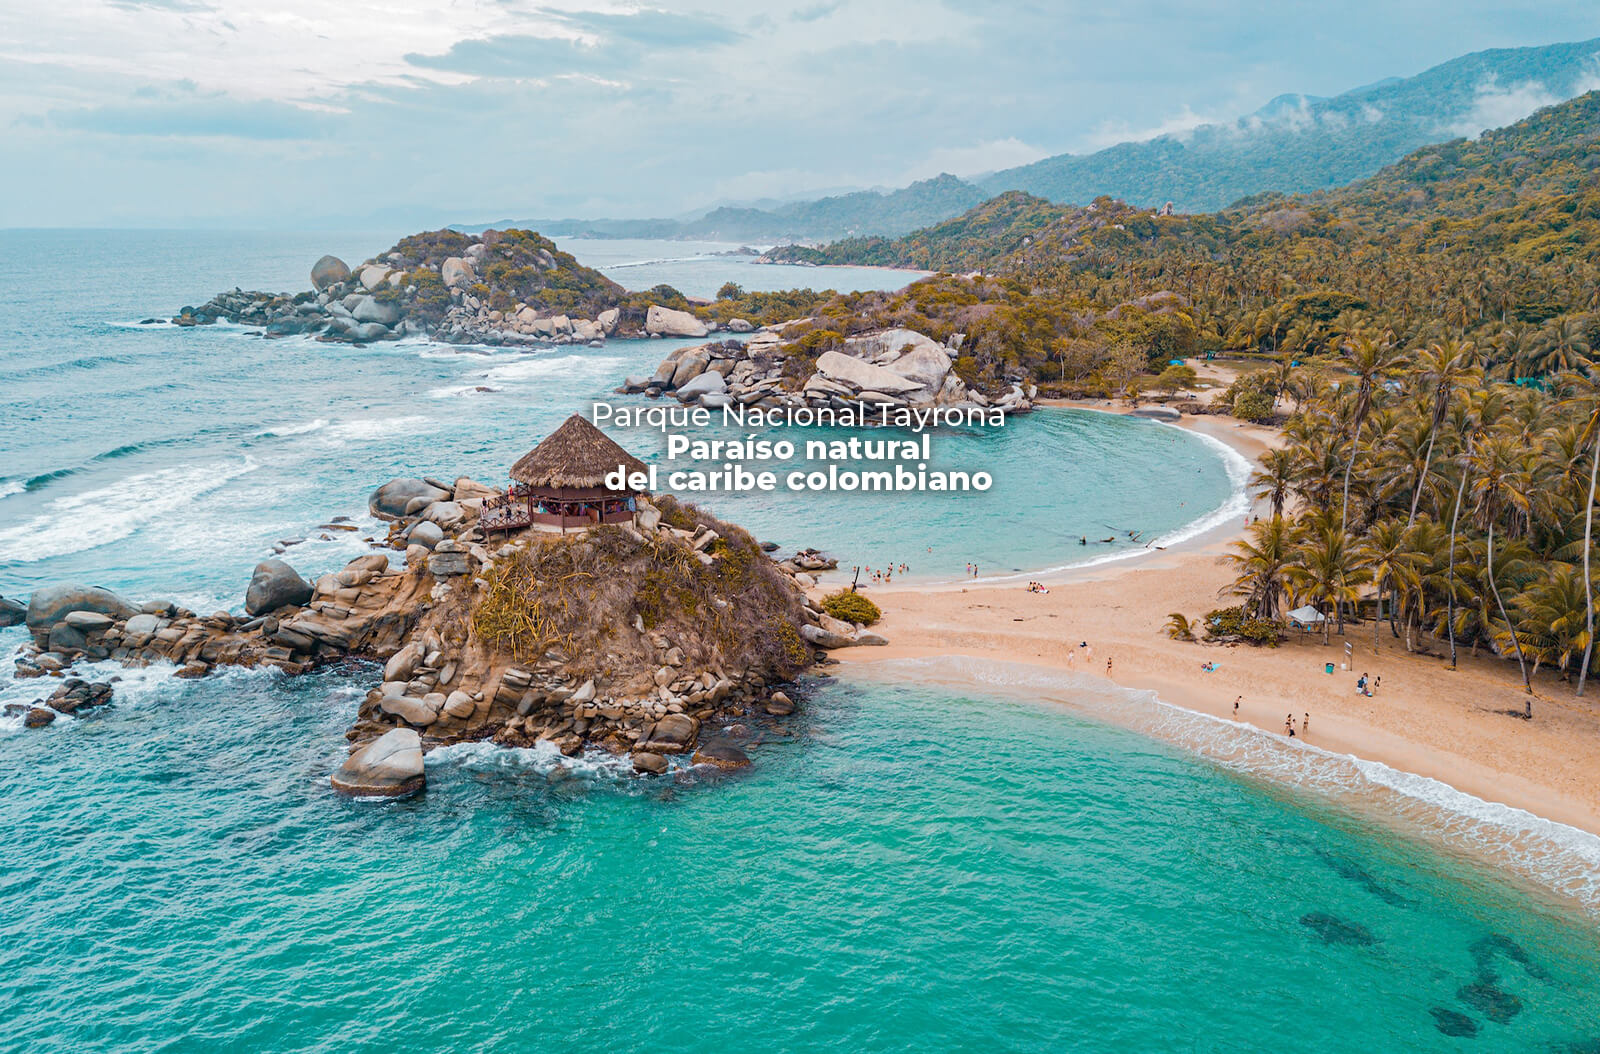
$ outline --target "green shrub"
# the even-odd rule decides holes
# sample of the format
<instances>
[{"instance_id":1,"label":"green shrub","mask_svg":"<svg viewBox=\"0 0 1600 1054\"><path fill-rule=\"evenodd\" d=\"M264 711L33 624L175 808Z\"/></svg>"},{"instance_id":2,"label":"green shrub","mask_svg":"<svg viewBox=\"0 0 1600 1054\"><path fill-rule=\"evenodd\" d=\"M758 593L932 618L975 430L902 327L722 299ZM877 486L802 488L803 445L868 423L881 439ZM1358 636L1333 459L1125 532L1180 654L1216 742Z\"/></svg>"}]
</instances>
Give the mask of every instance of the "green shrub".
<instances>
[{"instance_id":1,"label":"green shrub","mask_svg":"<svg viewBox=\"0 0 1600 1054\"><path fill-rule=\"evenodd\" d=\"M847 590L842 590L826 597L822 602L822 607L827 614L843 621L865 625L871 625L880 619L882 614L878 606L865 595Z\"/></svg>"},{"instance_id":2,"label":"green shrub","mask_svg":"<svg viewBox=\"0 0 1600 1054\"><path fill-rule=\"evenodd\" d=\"M1273 416L1273 407L1271 398L1262 391L1252 390L1241 393L1232 403L1232 412L1235 417L1248 422L1259 423L1269 421Z\"/></svg>"},{"instance_id":3,"label":"green shrub","mask_svg":"<svg viewBox=\"0 0 1600 1054\"><path fill-rule=\"evenodd\" d=\"M1241 641L1258 645L1276 646L1281 640L1280 626L1272 620L1248 615L1242 607L1237 606L1210 611L1205 618L1205 629L1208 640Z\"/></svg>"}]
</instances>

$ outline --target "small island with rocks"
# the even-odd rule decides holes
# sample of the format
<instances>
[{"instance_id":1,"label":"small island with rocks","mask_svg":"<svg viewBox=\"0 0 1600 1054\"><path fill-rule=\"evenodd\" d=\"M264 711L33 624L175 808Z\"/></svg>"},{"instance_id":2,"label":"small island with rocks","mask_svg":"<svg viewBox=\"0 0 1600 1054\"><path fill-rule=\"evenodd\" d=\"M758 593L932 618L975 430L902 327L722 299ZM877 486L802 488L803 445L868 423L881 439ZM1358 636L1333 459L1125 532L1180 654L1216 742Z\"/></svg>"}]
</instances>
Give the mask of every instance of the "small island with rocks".
<instances>
[{"instance_id":1,"label":"small island with rocks","mask_svg":"<svg viewBox=\"0 0 1600 1054\"><path fill-rule=\"evenodd\" d=\"M162 600L136 605L108 589L72 583L37 590L24 608L12 601L32 635L16 661L16 677L62 677L63 686L28 709L25 724L37 726L111 701L113 687L65 677L78 662L111 660L131 667L170 662L180 677L204 677L221 666L274 667L295 675L344 658L371 660L382 668L348 727L351 755L330 777L335 790L358 796L397 796L423 787L425 752L452 743L486 741L515 748L547 743L569 757L590 748L629 756L637 773L662 774L673 770L672 758L725 770L749 765L738 721L753 714L781 719L795 711L794 679L832 648L887 643L862 625L829 616L814 597L814 570L832 563L814 551L779 561L745 531L671 497L604 490L605 474L641 464L584 418L574 415L514 465L506 489L468 479L395 478L372 492L368 511L390 527L372 552L311 583L279 558L257 564L245 593L243 611L200 615Z\"/></svg>"},{"instance_id":2,"label":"small island with rocks","mask_svg":"<svg viewBox=\"0 0 1600 1054\"><path fill-rule=\"evenodd\" d=\"M310 270L311 289L293 294L238 290L221 293L201 306L184 306L170 322L183 328L225 322L257 328L263 337L309 336L321 342L361 344L412 337L495 346L602 345L608 337L702 337L722 327L731 332L750 332L754 325L736 318L724 324L696 316L693 302L668 286L635 295L533 231L513 229L468 234L446 229L406 236L388 251L353 268L335 256L322 256Z\"/></svg>"}]
</instances>

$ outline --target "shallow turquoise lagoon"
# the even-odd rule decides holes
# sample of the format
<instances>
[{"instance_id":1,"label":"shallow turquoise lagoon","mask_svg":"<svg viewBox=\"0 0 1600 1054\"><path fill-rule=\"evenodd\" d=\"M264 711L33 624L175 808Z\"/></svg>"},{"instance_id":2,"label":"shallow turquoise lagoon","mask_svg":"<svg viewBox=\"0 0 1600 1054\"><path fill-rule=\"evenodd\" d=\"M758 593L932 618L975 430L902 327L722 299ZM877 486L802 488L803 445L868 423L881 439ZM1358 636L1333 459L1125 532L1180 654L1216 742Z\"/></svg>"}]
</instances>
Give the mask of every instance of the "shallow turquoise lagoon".
<instances>
[{"instance_id":1,"label":"shallow turquoise lagoon","mask_svg":"<svg viewBox=\"0 0 1600 1054\"><path fill-rule=\"evenodd\" d=\"M1600 943L1590 923L1462 858L1439 853L1312 794L1270 785L1055 706L997 701L947 689L872 684L815 686L791 734L768 732L751 773L727 780L644 781L592 761L562 768L556 756L469 746L434 755L424 797L383 807L336 799L326 785L354 695L344 671L294 680L253 673L135 687L103 716L8 740L0 785L0 976L6 979L4 1048L35 1051L125 1050L847 1049L1588 1051L1600 1036ZM1438 1021L1477 1029L1476 1039L1445 1036Z\"/></svg>"}]
</instances>

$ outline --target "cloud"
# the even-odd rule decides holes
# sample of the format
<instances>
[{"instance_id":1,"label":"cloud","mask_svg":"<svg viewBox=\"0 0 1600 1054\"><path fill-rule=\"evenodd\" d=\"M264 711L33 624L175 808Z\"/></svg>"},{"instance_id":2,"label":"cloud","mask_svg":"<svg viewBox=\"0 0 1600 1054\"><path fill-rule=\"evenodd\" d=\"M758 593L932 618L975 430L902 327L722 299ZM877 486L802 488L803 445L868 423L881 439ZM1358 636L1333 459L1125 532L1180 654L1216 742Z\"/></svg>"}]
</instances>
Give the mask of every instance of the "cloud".
<instances>
[{"instance_id":1,"label":"cloud","mask_svg":"<svg viewBox=\"0 0 1600 1054\"><path fill-rule=\"evenodd\" d=\"M328 115L293 105L265 100L236 100L220 93L208 95L180 94L140 101L49 111L48 123L58 128L123 136L155 136L196 138L231 138L261 140L287 140L313 138L323 132Z\"/></svg>"},{"instance_id":2,"label":"cloud","mask_svg":"<svg viewBox=\"0 0 1600 1054\"><path fill-rule=\"evenodd\" d=\"M1503 127L1521 120L1541 108L1559 103L1572 96L1600 87L1600 75L1590 74L1579 78L1571 95L1555 92L1539 81L1527 81L1503 87L1492 75L1477 86L1471 109L1458 119L1443 126L1440 132L1455 137L1475 138L1490 129Z\"/></svg>"},{"instance_id":3,"label":"cloud","mask_svg":"<svg viewBox=\"0 0 1600 1054\"><path fill-rule=\"evenodd\" d=\"M404 61L419 68L487 78L527 78L569 73L613 73L635 67L655 53L667 50L710 47L736 42L743 36L725 24L708 18L647 9L624 13L587 11L562 13L542 9L560 33L547 35L511 34L459 40L442 54L407 53Z\"/></svg>"},{"instance_id":4,"label":"cloud","mask_svg":"<svg viewBox=\"0 0 1600 1054\"><path fill-rule=\"evenodd\" d=\"M1013 137L987 140L964 147L941 147L933 150L921 161L907 170L902 178L907 182L945 173L966 178L1028 164L1048 156L1051 152Z\"/></svg>"},{"instance_id":5,"label":"cloud","mask_svg":"<svg viewBox=\"0 0 1600 1054\"><path fill-rule=\"evenodd\" d=\"M446 71L477 77L523 78L563 72L593 71L604 64L599 48L575 38L540 37L523 35L510 35L459 41L444 53L436 55L409 53L404 56L405 62L421 68Z\"/></svg>"},{"instance_id":6,"label":"cloud","mask_svg":"<svg viewBox=\"0 0 1600 1054\"><path fill-rule=\"evenodd\" d=\"M626 13L596 12L591 11L565 14L561 17L566 23L598 35L606 40L623 40L654 48L707 46L733 43L744 36L725 23L705 16L682 15L658 9L642 9Z\"/></svg>"},{"instance_id":7,"label":"cloud","mask_svg":"<svg viewBox=\"0 0 1600 1054\"><path fill-rule=\"evenodd\" d=\"M1141 127L1135 127L1123 121L1104 121L1080 139L1079 149L1090 152L1126 142L1142 142L1169 135L1175 136L1181 139L1199 127L1216 123L1215 119L1196 112L1186 103L1178 113Z\"/></svg>"},{"instance_id":8,"label":"cloud","mask_svg":"<svg viewBox=\"0 0 1600 1054\"><path fill-rule=\"evenodd\" d=\"M833 15L843 7L843 0L837 0L837 2L821 3L792 12L790 18L793 22L802 23L815 22Z\"/></svg>"}]
</instances>

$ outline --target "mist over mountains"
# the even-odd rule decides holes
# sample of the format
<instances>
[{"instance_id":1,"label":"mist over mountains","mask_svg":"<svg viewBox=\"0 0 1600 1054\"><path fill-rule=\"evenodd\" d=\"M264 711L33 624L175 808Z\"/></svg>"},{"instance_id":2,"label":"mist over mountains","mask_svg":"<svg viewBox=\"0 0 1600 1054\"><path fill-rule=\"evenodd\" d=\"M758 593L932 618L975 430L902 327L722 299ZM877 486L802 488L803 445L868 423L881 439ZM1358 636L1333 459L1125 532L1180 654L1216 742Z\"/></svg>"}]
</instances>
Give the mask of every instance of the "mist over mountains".
<instances>
[{"instance_id":1,"label":"mist over mountains","mask_svg":"<svg viewBox=\"0 0 1600 1054\"><path fill-rule=\"evenodd\" d=\"M891 191L866 190L782 204L768 208L721 206L691 218L627 219L542 218L499 221L494 226L516 225L571 237L676 239L760 243L818 243L869 235L894 237L956 217L988 198L1009 191L1021 191L1062 204L1083 204L1105 194L1144 207L1171 202L1181 212L1215 211L1249 195L1270 191L1301 193L1343 185L1370 176L1422 146L1477 134L1518 121L1538 109L1600 88L1600 38L1534 47L1494 49L1464 55L1410 77L1392 77L1330 97L1286 93L1238 120L1116 145L1085 155L1062 154L966 181L947 173ZM470 232L487 224L457 226Z\"/></svg>"},{"instance_id":2,"label":"mist over mountains","mask_svg":"<svg viewBox=\"0 0 1600 1054\"><path fill-rule=\"evenodd\" d=\"M1256 112L1227 124L1209 124L1142 142L1119 144L1086 156L1062 155L998 173L977 181L989 195L1018 189L1060 203L1084 203L1106 194L1138 205L1155 206L1171 200L1180 212L1216 211L1243 197L1264 191L1305 192L1342 185L1371 175L1419 147L1511 124L1536 110L1600 87L1600 39L1538 47L1488 50L1460 57L1408 78L1390 78L1328 98L1291 94L1277 97Z\"/></svg>"}]
</instances>

